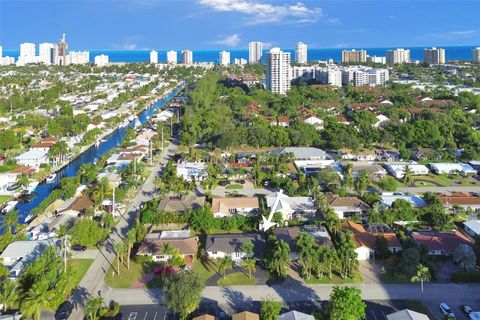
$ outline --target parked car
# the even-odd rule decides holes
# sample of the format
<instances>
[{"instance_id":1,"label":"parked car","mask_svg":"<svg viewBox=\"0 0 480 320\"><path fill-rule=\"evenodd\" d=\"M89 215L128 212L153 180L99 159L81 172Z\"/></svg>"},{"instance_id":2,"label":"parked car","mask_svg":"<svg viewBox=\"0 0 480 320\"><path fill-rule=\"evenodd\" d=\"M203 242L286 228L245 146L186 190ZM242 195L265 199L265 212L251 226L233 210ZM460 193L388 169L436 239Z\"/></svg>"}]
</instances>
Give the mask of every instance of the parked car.
<instances>
[{"instance_id":1,"label":"parked car","mask_svg":"<svg viewBox=\"0 0 480 320\"><path fill-rule=\"evenodd\" d=\"M464 313L468 315L469 314L473 311L471 307L467 305L463 305L462 304L461 309Z\"/></svg>"},{"instance_id":2,"label":"parked car","mask_svg":"<svg viewBox=\"0 0 480 320\"><path fill-rule=\"evenodd\" d=\"M442 313L452 319L455 319L455 315L454 314L451 310L449 306L445 303L441 303L440 305L440 309Z\"/></svg>"},{"instance_id":3,"label":"parked car","mask_svg":"<svg viewBox=\"0 0 480 320\"><path fill-rule=\"evenodd\" d=\"M77 244L72 246L72 250L77 251L84 251L88 248L86 246Z\"/></svg>"}]
</instances>

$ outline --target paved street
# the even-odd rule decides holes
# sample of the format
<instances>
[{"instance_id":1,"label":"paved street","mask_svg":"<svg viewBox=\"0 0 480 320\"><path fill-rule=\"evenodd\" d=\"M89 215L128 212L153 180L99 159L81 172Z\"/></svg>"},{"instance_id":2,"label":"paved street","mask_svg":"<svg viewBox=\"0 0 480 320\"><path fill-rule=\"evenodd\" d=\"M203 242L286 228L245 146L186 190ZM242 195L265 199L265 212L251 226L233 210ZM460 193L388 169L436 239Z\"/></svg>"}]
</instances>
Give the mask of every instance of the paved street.
<instances>
[{"instance_id":1,"label":"paved street","mask_svg":"<svg viewBox=\"0 0 480 320\"><path fill-rule=\"evenodd\" d=\"M71 299L75 307L69 319L83 319L83 308L86 300L90 295L101 294L108 302L111 288L106 285L104 280L105 274L109 269L111 264L115 262L115 254L113 249L116 242L122 241L129 228L133 224L138 213L141 204L152 199L155 194L154 178L157 176L167 162L170 156L175 153L179 143L174 139L168 146L163 153L160 161L156 164L151 173L143 185L141 190L131 202L125 213L121 218L114 231L111 235L104 248L99 248L97 256L91 250L83 255L94 257L95 259L77 288L74 292Z\"/></svg>"},{"instance_id":2,"label":"paved street","mask_svg":"<svg viewBox=\"0 0 480 320\"><path fill-rule=\"evenodd\" d=\"M406 187L398 188L397 191L402 192L415 193L434 192L441 193L464 192L480 192L480 186L461 186L439 187L435 187L431 186L433 187Z\"/></svg>"},{"instance_id":3,"label":"paved street","mask_svg":"<svg viewBox=\"0 0 480 320\"><path fill-rule=\"evenodd\" d=\"M127 306L121 306L120 311L120 317L116 319L127 320L172 320L176 319L175 315L171 314L164 306L156 305L131 305Z\"/></svg>"}]
</instances>

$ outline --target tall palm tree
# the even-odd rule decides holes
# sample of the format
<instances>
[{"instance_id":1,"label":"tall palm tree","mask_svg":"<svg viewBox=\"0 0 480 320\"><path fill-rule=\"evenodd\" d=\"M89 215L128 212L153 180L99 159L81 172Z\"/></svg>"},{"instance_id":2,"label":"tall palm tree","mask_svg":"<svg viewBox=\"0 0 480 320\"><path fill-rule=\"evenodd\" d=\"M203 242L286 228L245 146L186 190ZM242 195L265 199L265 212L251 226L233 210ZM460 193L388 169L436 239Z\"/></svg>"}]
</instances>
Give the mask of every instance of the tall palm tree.
<instances>
[{"instance_id":1,"label":"tall palm tree","mask_svg":"<svg viewBox=\"0 0 480 320\"><path fill-rule=\"evenodd\" d=\"M431 279L431 275L429 270L428 267L425 266L421 264L418 264L417 267L417 271L416 275L411 278L411 282L413 283L420 282L421 286L421 290L423 294L424 288L424 282L428 281Z\"/></svg>"},{"instance_id":2,"label":"tall palm tree","mask_svg":"<svg viewBox=\"0 0 480 320\"><path fill-rule=\"evenodd\" d=\"M325 215L326 221L326 225L328 229L331 233L337 234L341 227L341 222L337 215L331 207L328 207L326 212Z\"/></svg>"},{"instance_id":3,"label":"tall palm tree","mask_svg":"<svg viewBox=\"0 0 480 320\"><path fill-rule=\"evenodd\" d=\"M256 270L256 262L254 258L249 258L242 261L242 265L248 272L250 280L252 276L252 275Z\"/></svg>"},{"instance_id":4,"label":"tall palm tree","mask_svg":"<svg viewBox=\"0 0 480 320\"><path fill-rule=\"evenodd\" d=\"M27 319L32 317L36 320L40 320L41 311L47 309L49 305L50 299L50 294L46 287L45 282L40 282L34 284L28 291L22 301L21 312Z\"/></svg>"},{"instance_id":5,"label":"tall palm tree","mask_svg":"<svg viewBox=\"0 0 480 320\"><path fill-rule=\"evenodd\" d=\"M234 264L232 259L230 255L229 257L228 255L220 259L220 264L219 268L221 273L223 274L223 278L225 278L225 275L226 271L232 269Z\"/></svg>"},{"instance_id":6,"label":"tall palm tree","mask_svg":"<svg viewBox=\"0 0 480 320\"><path fill-rule=\"evenodd\" d=\"M406 165L404 169L403 183L407 185L411 185L412 182L413 172L410 167L411 166Z\"/></svg>"},{"instance_id":7,"label":"tall palm tree","mask_svg":"<svg viewBox=\"0 0 480 320\"><path fill-rule=\"evenodd\" d=\"M90 297L87 301L85 306L85 310L86 318L90 320L94 320L98 318L98 314L103 306L104 302L102 297L98 296L99 297Z\"/></svg>"},{"instance_id":8,"label":"tall palm tree","mask_svg":"<svg viewBox=\"0 0 480 320\"><path fill-rule=\"evenodd\" d=\"M346 163L343 169L344 173L343 181L344 185L348 192L352 187L353 185L353 175L352 177L353 169L353 165L350 163Z\"/></svg>"},{"instance_id":9,"label":"tall palm tree","mask_svg":"<svg viewBox=\"0 0 480 320\"><path fill-rule=\"evenodd\" d=\"M115 244L115 249L117 260L117 274L120 275L120 265L121 261L123 264L123 257L125 254L125 244L122 242L120 242Z\"/></svg>"},{"instance_id":10,"label":"tall palm tree","mask_svg":"<svg viewBox=\"0 0 480 320\"><path fill-rule=\"evenodd\" d=\"M4 281L2 285L2 289L0 292L0 302L3 306L3 311L7 311L8 310L10 306L12 306L15 301L17 301L18 297L16 289L16 284L14 281L8 279L8 280Z\"/></svg>"},{"instance_id":11,"label":"tall palm tree","mask_svg":"<svg viewBox=\"0 0 480 320\"><path fill-rule=\"evenodd\" d=\"M133 245L136 241L136 239L135 230L132 229L128 231L125 238L125 242L127 246L127 269L129 269L130 260L131 252Z\"/></svg>"},{"instance_id":12,"label":"tall palm tree","mask_svg":"<svg viewBox=\"0 0 480 320\"><path fill-rule=\"evenodd\" d=\"M173 253L173 247L168 243L164 243L164 244L162 248L162 252L164 255L171 256ZM169 259L167 259L166 261L167 267L169 264Z\"/></svg>"}]
</instances>

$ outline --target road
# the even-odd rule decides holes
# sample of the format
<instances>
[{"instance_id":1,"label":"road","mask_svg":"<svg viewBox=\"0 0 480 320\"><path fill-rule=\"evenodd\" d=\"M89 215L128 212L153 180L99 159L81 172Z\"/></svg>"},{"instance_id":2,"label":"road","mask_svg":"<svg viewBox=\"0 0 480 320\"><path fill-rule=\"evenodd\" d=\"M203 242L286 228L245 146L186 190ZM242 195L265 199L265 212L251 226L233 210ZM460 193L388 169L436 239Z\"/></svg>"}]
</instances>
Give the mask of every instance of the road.
<instances>
[{"instance_id":1,"label":"road","mask_svg":"<svg viewBox=\"0 0 480 320\"><path fill-rule=\"evenodd\" d=\"M97 254L93 254L95 259L72 296L71 300L74 305L74 310L68 319L83 319L83 309L85 302L89 296L100 294L107 302L111 288L104 281L105 274L116 260L114 249L115 243L122 241L135 220L139 211L141 204L150 200L155 196L155 192L154 179L166 164L170 156L175 154L178 147L178 140L174 139L168 146L162 154L160 161L156 163L150 175L146 180L141 189L131 201L129 206L112 233L105 247L100 247Z\"/></svg>"},{"instance_id":2,"label":"road","mask_svg":"<svg viewBox=\"0 0 480 320\"><path fill-rule=\"evenodd\" d=\"M441 187L437 187L431 186L433 187L405 187L399 188L396 190L400 192L417 193L431 192L442 193L449 193L449 194L453 192L475 192L479 193L480 191L480 186L459 186Z\"/></svg>"}]
</instances>

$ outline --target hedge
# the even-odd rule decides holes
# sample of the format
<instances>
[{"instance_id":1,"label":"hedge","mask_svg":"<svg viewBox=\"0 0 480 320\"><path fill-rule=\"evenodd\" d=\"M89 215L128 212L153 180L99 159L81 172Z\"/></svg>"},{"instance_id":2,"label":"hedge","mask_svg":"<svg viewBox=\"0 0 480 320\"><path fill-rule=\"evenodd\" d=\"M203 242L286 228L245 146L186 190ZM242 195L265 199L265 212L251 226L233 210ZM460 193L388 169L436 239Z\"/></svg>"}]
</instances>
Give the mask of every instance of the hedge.
<instances>
[{"instance_id":1,"label":"hedge","mask_svg":"<svg viewBox=\"0 0 480 320\"><path fill-rule=\"evenodd\" d=\"M480 282L480 271L464 272L459 271L452 274L451 278L453 282Z\"/></svg>"}]
</instances>

